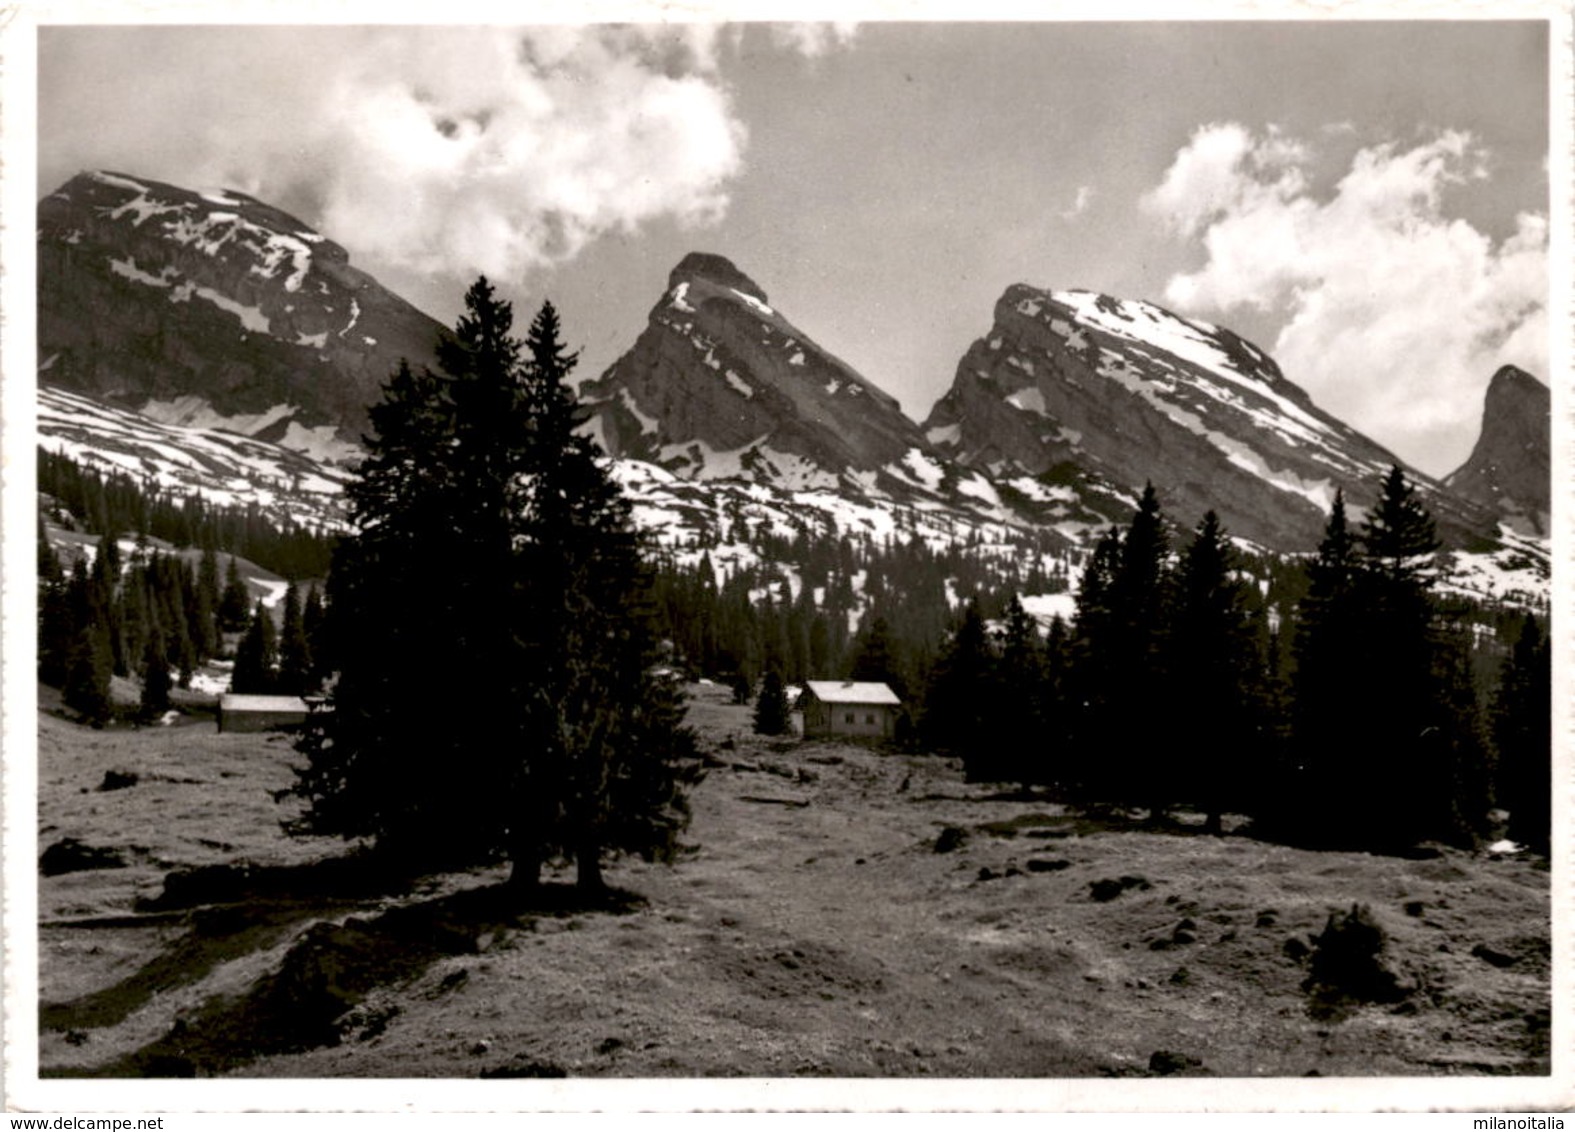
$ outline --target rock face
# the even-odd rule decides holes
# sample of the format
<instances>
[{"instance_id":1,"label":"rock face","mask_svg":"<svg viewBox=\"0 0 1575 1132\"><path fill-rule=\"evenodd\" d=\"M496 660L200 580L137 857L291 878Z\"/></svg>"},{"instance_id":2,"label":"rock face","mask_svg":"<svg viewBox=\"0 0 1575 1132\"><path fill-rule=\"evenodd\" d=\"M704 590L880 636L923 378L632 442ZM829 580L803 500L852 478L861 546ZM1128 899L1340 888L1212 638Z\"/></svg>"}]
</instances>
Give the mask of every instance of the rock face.
<instances>
[{"instance_id":1,"label":"rock face","mask_svg":"<svg viewBox=\"0 0 1575 1132\"><path fill-rule=\"evenodd\" d=\"M44 199L38 207L39 381L132 409L165 424L220 427L323 457L345 456L365 428L366 409L401 358L430 365L440 325L351 265L346 252L290 215L233 191L201 193L110 172L80 174Z\"/></svg>"},{"instance_id":2,"label":"rock face","mask_svg":"<svg viewBox=\"0 0 1575 1132\"><path fill-rule=\"evenodd\" d=\"M769 305L766 293L725 258L697 253L686 256L670 274L667 290L652 309L647 326L634 345L600 377L580 389L593 412L601 442L611 455L651 461L684 478L710 479L739 476L788 488L839 487L860 472L885 476L884 467L901 461L908 451L930 449L915 423L905 416L894 399L820 347Z\"/></svg>"},{"instance_id":3,"label":"rock face","mask_svg":"<svg viewBox=\"0 0 1575 1132\"><path fill-rule=\"evenodd\" d=\"M1547 535L1550 531L1551 485L1550 433L1551 429L1551 400L1549 388L1528 373L1513 366L1504 366L1493 375L1485 397L1482 428L1477 443L1467 461L1443 481L1456 494L1488 508L1514 529L1524 534Z\"/></svg>"},{"instance_id":4,"label":"rock face","mask_svg":"<svg viewBox=\"0 0 1575 1132\"><path fill-rule=\"evenodd\" d=\"M1084 291L1047 291L1015 284L996 303L993 328L964 354L951 390L936 404L924 426L927 438L946 456L994 475L1033 474L1071 462L1124 486L1154 482L1168 515L1188 527L1213 507L1231 533L1278 551L1309 551L1318 544L1335 492L1342 489L1353 511L1373 502L1382 473L1399 460L1388 451L1321 410L1261 350L1227 330L1183 319L1153 305ZM1492 530L1489 516L1414 472L1447 542L1464 546Z\"/></svg>"}]
</instances>

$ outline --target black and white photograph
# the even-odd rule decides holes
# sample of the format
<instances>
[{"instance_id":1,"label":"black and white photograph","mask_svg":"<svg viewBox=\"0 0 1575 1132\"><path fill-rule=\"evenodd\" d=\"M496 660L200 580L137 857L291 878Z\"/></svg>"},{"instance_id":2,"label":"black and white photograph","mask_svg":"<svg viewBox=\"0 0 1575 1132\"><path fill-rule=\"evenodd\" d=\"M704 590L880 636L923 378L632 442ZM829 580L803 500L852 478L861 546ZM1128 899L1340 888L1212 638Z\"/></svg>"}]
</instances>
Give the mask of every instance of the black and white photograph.
<instances>
[{"instance_id":1,"label":"black and white photograph","mask_svg":"<svg viewBox=\"0 0 1575 1132\"><path fill-rule=\"evenodd\" d=\"M686 8L407 13L142 12L42 7L5 34L3 57L37 101L5 131L7 1092L25 1110L419 1108L692 1108L1567 1111L1575 1102L1568 1005L1568 688L1559 636L1568 513L1570 10L1544 4L1454 18L1358 5L1153 11L851 10L846 23Z\"/></svg>"}]
</instances>

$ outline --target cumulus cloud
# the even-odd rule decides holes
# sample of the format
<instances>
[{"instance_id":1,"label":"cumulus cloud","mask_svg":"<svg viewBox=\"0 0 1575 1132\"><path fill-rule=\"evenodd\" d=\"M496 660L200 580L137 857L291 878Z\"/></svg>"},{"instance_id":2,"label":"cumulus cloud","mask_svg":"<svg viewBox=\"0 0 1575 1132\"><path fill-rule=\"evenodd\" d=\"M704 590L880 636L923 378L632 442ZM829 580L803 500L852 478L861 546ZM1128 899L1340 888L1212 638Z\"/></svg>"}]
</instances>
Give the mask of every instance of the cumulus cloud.
<instances>
[{"instance_id":1,"label":"cumulus cloud","mask_svg":"<svg viewBox=\"0 0 1575 1132\"><path fill-rule=\"evenodd\" d=\"M1201 269L1170 278L1166 300L1187 311L1261 310L1284 319L1273 352L1289 377L1308 389L1317 402L1433 475L1447 473L1466 458L1478 432L1482 394L1494 369L1511 362L1545 378L1547 371L1548 222L1541 215L1521 214L1512 234L1497 242L1444 208L1447 188L1487 177L1486 152L1466 132L1445 131L1408 149L1389 142L1360 149L1330 194L1315 194L1309 186L1317 154L1312 148L1273 129L1258 135L1233 122L1199 128L1142 204L1181 236L1198 241L1207 257Z\"/></svg>"},{"instance_id":2,"label":"cumulus cloud","mask_svg":"<svg viewBox=\"0 0 1575 1132\"><path fill-rule=\"evenodd\" d=\"M1085 212L1092 200L1094 192L1091 186L1083 185L1078 187L1072 205L1058 214L1064 220L1073 220Z\"/></svg>"},{"instance_id":3,"label":"cumulus cloud","mask_svg":"<svg viewBox=\"0 0 1575 1132\"><path fill-rule=\"evenodd\" d=\"M857 34L857 24L845 22L790 22L768 24L772 40L777 46L792 49L811 59L817 58L839 48L850 46Z\"/></svg>"},{"instance_id":4,"label":"cumulus cloud","mask_svg":"<svg viewBox=\"0 0 1575 1132\"><path fill-rule=\"evenodd\" d=\"M41 169L60 180L85 167L110 167L189 185L228 185L302 212L358 255L417 270L462 276L479 271L505 279L572 257L589 241L664 217L695 226L716 220L728 206L728 184L740 173L747 136L717 72L721 28L699 24L658 27L446 28L66 28L46 30L41 43Z\"/></svg>"}]
</instances>

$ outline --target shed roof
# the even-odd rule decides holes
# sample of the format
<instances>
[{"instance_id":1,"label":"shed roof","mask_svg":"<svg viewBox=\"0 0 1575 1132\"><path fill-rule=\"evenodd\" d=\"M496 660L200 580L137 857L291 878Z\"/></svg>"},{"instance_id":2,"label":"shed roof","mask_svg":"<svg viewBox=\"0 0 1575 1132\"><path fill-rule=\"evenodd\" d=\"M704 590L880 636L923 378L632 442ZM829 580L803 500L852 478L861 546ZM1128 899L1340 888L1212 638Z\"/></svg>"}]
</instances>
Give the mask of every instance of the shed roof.
<instances>
[{"instance_id":1,"label":"shed roof","mask_svg":"<svg viewBox=\"0 0 1575 1132\"><path fill-rule=\"evenodd\" d=\"M806 688L817 698L826 703L887 705L898 706L901 702L899 698L884 682L812 681L806 681Z\"/></svg>"},{"instance_id":2,"label":"shed roof","mask_svg":"<svg viewBox=\"0 0 1575 1132\"><path fill-rule=\"evenodd\" d=\"M299 696L227 693L220 696L219 703L221 711L282 712L295 712L306 713L309 705Z\"/></svg>"}]
</instances>

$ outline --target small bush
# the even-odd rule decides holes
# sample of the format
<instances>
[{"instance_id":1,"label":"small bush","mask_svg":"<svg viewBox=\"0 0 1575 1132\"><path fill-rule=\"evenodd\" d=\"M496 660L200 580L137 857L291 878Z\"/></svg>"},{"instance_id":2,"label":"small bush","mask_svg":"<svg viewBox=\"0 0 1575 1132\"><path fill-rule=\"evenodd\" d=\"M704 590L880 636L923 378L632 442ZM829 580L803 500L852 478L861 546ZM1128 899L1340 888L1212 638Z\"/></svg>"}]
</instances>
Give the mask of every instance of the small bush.
<instances>
[{"instance_id":1,"label":"small bush","mask_svg":"<svg viewBox=\"0 0 1575 1132\"><path fill-rule=\"evenodd\" d=\"M1360 1002L1389 1003L1398 1002L1410 993L1387 964L1384 954L1388 941L1387 934L1366 905L1355 904L1348 913L1330 913L1323 932L1314 938L1309 961L1309 975L1302 988L1325 1000L1345 999Z\"/></svg>"},{"instance_id":2,"label":"small bush","mask_svg":"<svg viewBox=\"0 0 1575 1132\"><path fill-rule=\"evenodd\" d=\"M136 772L111 769L106 771L102 781L98 788L99 792L106 792L129 788L137 785L140 779Z\"/></svg>"},{"instance_id":3,"label":"small bush","mask_svg":"<svg viewBox=\"0 0 1575 1132\"><path fill-rule=\"evenodd\" d=\"M946 826L937 837L933 848L934 852L940 854L952 852L961 847L967 841L967 834L957 826Z\"/></svg>"}]
</instances>

